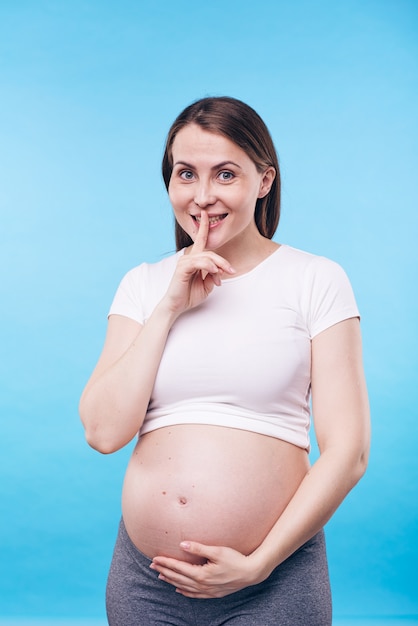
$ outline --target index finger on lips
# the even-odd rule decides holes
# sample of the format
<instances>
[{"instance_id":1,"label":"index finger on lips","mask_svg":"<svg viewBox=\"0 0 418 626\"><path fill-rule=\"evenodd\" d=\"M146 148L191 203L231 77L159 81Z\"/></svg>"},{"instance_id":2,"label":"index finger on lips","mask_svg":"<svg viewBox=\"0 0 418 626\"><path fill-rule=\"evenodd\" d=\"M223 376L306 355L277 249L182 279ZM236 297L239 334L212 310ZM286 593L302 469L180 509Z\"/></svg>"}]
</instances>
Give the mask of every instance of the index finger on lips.
<instances>
[{"instance_id":1,"label":"index finger on lips","mask_svg":"<svg viewBox=\"0 0 418 626\"><path fill-rule=\"evenodd\" d=\"M207 212L203 211L200 216L200 220L199 227L193 246L192 253L196 253L201 252L205 250L208 237L209 229L209 218Z\"/></svg>"}]
</instances>

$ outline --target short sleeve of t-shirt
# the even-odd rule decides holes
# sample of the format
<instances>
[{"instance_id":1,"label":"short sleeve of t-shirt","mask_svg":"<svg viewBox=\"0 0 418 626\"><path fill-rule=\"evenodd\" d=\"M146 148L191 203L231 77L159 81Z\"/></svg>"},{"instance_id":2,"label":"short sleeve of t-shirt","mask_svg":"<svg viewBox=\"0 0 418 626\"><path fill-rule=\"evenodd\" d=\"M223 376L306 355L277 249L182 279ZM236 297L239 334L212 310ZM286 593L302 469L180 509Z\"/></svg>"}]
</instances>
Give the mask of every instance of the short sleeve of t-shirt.
<instances>
[{"instance_id":1,"label":"short sleeve of t-shirt","mask_svg":"<svg viewBox=\"0 0 418 626\"><path fill-rule=\"evenodd\" d=\"M119 285L110 308L108 315L117 314L130 318L144 325L146 317L143 304L143 298L141 297L146 271L146 263L130 270L123 278Z\"/></svg>"},{"instance_id":2,"label":"short sleeve of t-shirt","mask_svg":"<svg viewBox=\"0 0 418 626\"><path fill-rule=\"evenodd\" d=\"M314 256L306 272L305 294L304 301L307 324L311 338L333 325L339 322L352 317L360 317L351 284L345 272L340 265L324 257Z\"/></svg>"},{"instance_id":3,"label":"short sleeve of t-shirt","mask_svg":"<svg viewBox=\"0 0 418 626\"><path fill-rule=\"evenodd\" d=\"M123 278L116 292L108 315L117 314L130 318L142 324L146 322L155 307L162 298L167 289L177 264L178 258L185 252L182 250L174 254L164 258L158 262L153 264L143 263L130 270Z\"/></svg>"}]
</instances>

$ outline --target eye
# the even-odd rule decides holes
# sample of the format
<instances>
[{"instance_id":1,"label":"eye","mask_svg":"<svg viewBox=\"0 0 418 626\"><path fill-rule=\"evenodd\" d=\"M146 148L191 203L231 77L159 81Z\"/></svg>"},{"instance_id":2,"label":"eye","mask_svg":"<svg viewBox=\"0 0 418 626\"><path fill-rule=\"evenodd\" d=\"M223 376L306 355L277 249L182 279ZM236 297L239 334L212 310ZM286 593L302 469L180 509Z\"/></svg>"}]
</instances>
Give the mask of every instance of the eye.
<instances>
[{"instance_id":1,"label":"eye","mask_svg":"<svg viewBox=\"0 0 418 626\"><path fill-rule=\"evenodd\" d=\"M184 170L179 173L180 178L184 180L189 181L193 180L194 176L192 171L188 170Z\"/></svg>"},{"instance_id":2,"label":"eye","mask_svg":"<svg viewBox=\"0 0 418 626\"><path fill-rule=\"evenodd\" d=\"M223 182L227 182L231 181L234 177L234 174L230 171L224 170L220 172L219 172L218 176L221 181Z\"/></svg>"}]
</instances>

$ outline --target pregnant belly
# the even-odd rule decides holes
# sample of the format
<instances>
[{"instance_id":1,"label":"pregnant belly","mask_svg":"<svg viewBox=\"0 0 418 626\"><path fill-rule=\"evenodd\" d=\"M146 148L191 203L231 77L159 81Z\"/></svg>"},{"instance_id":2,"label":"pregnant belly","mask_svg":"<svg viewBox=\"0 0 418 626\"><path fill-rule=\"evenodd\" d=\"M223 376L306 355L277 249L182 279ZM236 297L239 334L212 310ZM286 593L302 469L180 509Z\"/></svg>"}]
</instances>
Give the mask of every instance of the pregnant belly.
<instances>
[{"instance_id":1,"label":"pregnant belly","mask_svg":"<svg viewBox=\"0 0 418 626\"><path fill-rule=\"evenodd\" d=\"M291 498L309 467L307 452L278 439L240 430L207 425L177 425L156 430L141 437L133 453L125 477L122 500L123 515L128 534L139 550L151 558L159 554L198 562L195 558L182 551L178 544L185 539L211 545L229 546L245 554L251 553L263 540Z\"/></svg>"}]
</instances>

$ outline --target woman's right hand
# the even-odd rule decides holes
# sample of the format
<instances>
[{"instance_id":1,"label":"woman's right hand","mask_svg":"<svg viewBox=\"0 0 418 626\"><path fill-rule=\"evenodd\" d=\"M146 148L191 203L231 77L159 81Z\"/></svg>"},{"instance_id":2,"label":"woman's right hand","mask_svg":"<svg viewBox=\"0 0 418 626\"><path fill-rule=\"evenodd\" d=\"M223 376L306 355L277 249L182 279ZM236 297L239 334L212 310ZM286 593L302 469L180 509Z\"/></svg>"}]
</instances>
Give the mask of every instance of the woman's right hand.
<instances>
[{"instance_id":1,"label":"woman's right hand","mask_svg":"<svg viewBox=\"0 0 418 626\"><path fill-rule=\"evenodd\" d=\"M209 219L206 212L202 212L200 227L193 246L189 253L180 258L166 294L143 326L133 320L121 315L110 315L105 344L99 360L85 388L80 403L80 416L85 427L87 440L92 447L104 453L114 452L124 446L136 435L142 424L147 410L167 338L173 323L180 314L202 302L216 285L220 285L223 273L234 274L234 270L226 260L212 251L206 250L209 228Z\"/></svg>"},{"instance_id":2,"label":"woman's right hand","mask_svg":"<svg viewBox=\"0 0 418 626\"><path fill-rule=\"evenodd\" d=\"M215 285L220 286L223 272L232 275L236 272L226 259L215 253L206 249L209 230L209 218L206 211L202 211L199 229L190 252L180 257L174 274L164 299L166 306L177 316L189 309L195 307L205 300Z\"/></svg>"}]
</instances>

